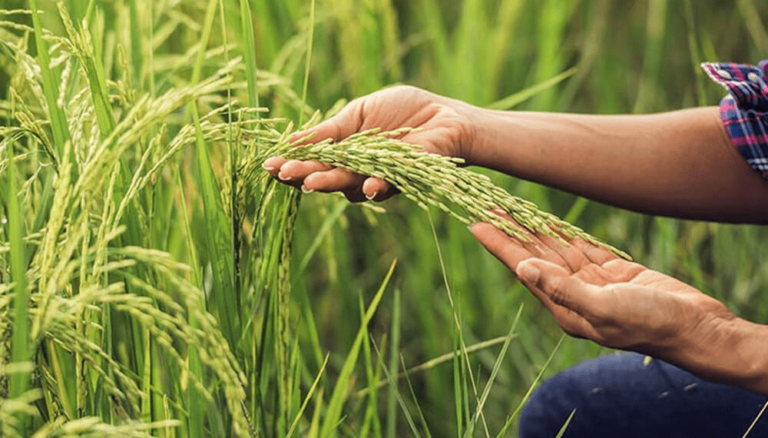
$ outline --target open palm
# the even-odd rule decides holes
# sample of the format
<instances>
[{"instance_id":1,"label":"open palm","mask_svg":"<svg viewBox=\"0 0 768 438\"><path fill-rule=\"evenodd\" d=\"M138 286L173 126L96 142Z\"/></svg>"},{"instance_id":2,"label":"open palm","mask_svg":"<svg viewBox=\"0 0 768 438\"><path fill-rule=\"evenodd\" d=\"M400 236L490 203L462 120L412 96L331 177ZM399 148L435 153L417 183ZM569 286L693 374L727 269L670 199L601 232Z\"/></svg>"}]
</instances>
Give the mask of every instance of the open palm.
<instances>
[{"instance_id":1,"label":"open palm","mask_svg":"<svg viewBox=\"0 0 768 438\"><path fill-rule=\"evenodd\" d=\"M491 224L474 224L471 231L489 251L511 269L552 314L560 326L570 335L590 339L602 345L656 355L681 344L680 340L695 337L700 342L706 342L707 334L715 331L701 329L716 321L725 321L735 318L722 303L678 280L638 264L620 258L606 249L598 247L579 238L570 239L568 247L550 236L528 234L531 242L525 243L509 237Z\"/></svg>"}]
</instances>

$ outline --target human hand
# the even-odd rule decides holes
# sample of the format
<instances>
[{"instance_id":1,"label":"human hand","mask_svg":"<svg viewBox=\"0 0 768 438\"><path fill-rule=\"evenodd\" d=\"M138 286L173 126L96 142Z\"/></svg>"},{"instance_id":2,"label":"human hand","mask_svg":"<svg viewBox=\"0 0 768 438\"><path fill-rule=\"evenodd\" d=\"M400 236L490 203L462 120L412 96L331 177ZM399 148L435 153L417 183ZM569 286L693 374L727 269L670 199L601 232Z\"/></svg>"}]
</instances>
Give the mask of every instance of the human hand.
<instances>
[{"instance_id":1,"label":"human hand","mask_svg":"<svg viewBox=\"0 0 768 438\"><path fill-rule=\"evenodd\" d=\"M329 138L335 141L339 141L355 133L375 128L386 131L404 127L419 128L418 132L406 133L400 140L423 147L424 151L441 155L462 158L471 163L470 149L474 140L473 107L465 103L433 94L411 86L396 86L353 100L340 113L309 130L295 134L292 139L295 141L314 133L314 137L305 143L315 143ZM397 192L390 184L380 178L368 177L323 163L311 161L286 160L281 157L271 157L264 162L263 166L271 175L283 182L307 191L331 192L342 191L350 201L357 202L367 200L383 201Z\"/></svg>"},{"instance_id":2,"label":"human hand","mask_svg":"<svg viewBox=\"0 0 768 438\"><path fill-rule=\"evenodd\" d=\"M688 362L679 350L697 350L708 344L721 344L726 337L720 328L736 318L723 304L688 285L673 278L635 263L620 258L606 249L598 247L579 238L569 239L570 247L549 236L527 234L532 242L524 243L510 237L489 223L479 223L472 226L471 231L485 248L511 269L528 289L542 302L565 332L573 336L590 339L604 346L636 351L679 363Z\"/></svg>"}]
</instances>

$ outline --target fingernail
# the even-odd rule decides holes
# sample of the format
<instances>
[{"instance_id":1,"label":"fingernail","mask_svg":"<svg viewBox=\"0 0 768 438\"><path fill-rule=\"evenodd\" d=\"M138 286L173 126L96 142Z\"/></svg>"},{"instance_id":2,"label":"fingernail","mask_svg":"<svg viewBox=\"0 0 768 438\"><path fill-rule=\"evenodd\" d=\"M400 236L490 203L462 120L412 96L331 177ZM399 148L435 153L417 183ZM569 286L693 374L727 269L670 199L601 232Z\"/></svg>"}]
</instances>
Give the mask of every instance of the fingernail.
<instances>
[{"instance_id":1,"label":"fingernail","mask_svg":"<svg viewBox=\"0 0 768 438\"><path fill-rule=\"evenodd\" d=\"M540 275L540 271L534 266L532 264L523 262L516 271L518 277L525 282L530 283L536 283L538 280Z\"/></svg>"},{"instance_id":2,"label":"fingernail","mask_svg":"<svg viewBox=\"0 0 768 438\"><path fill-rule=\"evenodd\" d=\"M492 209L492 213L493 212L497 214L503 215L507 214L507 211L506 211L500 207L495 207L497 208Z\"/></svg>"},{"instance_id":3,"label":"fingernail","mask_svg":"<svg viewBox=\"0 0 768 438\"><path fill-rule=\"evenodd\" d=\"M291 181L295 178L284 176L281 171L279 174L278 172L278 178L283 181Z\"/></svg>"},{"instance_id":4,"label":"fingernail","mask_svg":"<svg viewBox=\"0 0 768 438\"><path fill-rule=\"evenodd\" d=\"M271 172L275 170L275 167L271 166L269 166L264 163L263 165L262 163L262 167L268 171Z\"/></svg>"},{"instance_id":5,"label":"fingernail","mask_svg":"<svg viewBox=\"0 0 768 438\"><path fill-rule=\"evenodd\" d=\"M368 200L372 200L378 195L378 191L375 191L371 196L365 195Z\"/></svg>"},{"instance_id":6,"label":"fingernail","mask_svg":"<svg viewBox=\"0 0 768 438\"><path fill-rule=\"evenodd\" d=\"M305 185L302 184L301 187L301 191L306 194L312 193L315 191L306 188Z\"/></svg>"}]
</instances>

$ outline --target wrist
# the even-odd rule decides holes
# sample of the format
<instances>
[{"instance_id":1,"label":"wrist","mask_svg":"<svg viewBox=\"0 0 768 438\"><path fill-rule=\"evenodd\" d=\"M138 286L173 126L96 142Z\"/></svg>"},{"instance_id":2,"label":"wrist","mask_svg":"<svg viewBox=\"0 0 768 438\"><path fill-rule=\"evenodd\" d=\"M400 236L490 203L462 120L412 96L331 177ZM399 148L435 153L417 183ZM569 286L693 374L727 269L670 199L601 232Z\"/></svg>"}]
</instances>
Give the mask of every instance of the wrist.
<instances>
[{"instance_id":1,"label":"wrist","mask_svg":"<svg viewBox=\"0 0 768 438\"><path fill-rule=\"evenodd\" d=\"M555 181L548 180L542 176L548 172L548 167L542 165L544 161L550 163L547 153L542 146L551 144L549 133L557 126L551 123L557 115L495 110L473 107L469 120L474 132L471 145L468 149L467 163L495 170L518 177L550 185L556 185Z\"/></svg>"},{"instance_id":2,"label":"wrist","mask_svg":"<svg viewBox=\"0 0 768 438\"><path fill-rule=\"evenodd\" d=\"M729 314L724 316L715 316L700 324L697 330L673 343L659 357L688 370L701 377L712 381L736 386L768 394L768 326L753 323Z\"/></svg>"},{"instance_id":3,"label":"wrist","mask_svg":"<svg viewBox=\"0 0 768 438\"><path fill-rule=\"evenodd\" d=\"M733 364L728 376L732 384L760 392L768 394L768 326L751 322L740 318L735 318L731 321L732 329L731 337L733 356L737 361Z\"/></svg>"},{"instance_id":4,"label":"wrist","mask_svg":"<svg viewBox=\"0 0 768 438\"><path fill-rule=\"evenodd\" d=\"M466 105L463 112L467 121L467 140L462 148L463 157L468 165L472 165L494 169L498 169L498 157L494 152L495 145L493 140L496 135L498 128L495 127L496 118L495 111L490 110L470 105Z\"/></svg>"},{"instance_id":5,"label":"wrist","mask_svg":"<svg viewBox=\"0 0 768 438\"><path fill-rule=\"evenodd\" d=\"M452 99L448 99L447 105L458 116L460 129L459 140L454 156L461 158L465 161L466 165L473 165L482 166L478 155L481 155L483 139L485 135L485 130L483 125L484 119L484 109L464 102Z\"/></svg>"}]
</instances>

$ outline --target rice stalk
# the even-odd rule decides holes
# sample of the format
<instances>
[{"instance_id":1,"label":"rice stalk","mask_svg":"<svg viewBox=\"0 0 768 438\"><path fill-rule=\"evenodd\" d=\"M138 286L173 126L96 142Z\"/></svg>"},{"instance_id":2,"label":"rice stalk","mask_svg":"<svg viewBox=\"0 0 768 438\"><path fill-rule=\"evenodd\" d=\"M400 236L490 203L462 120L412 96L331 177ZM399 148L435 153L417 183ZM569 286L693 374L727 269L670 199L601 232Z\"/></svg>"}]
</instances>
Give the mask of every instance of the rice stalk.
<instances>
[{"instance_id":1,"label":"rice stalk","mask_svg":"<svg viewBox=\"0 0 768 438\"><path fill-rule=\"evenodd\" d=\"M11 144L7 147L8 163L6 175L9 192L7 198L8 232L11 279L14 285L13 315L11 355L10 359L12 364L21 365L30 360L33 355L30 349L29 334L28 304L30 299L30 292L27 287L28 281L25 263L27 246L23 239L25 232L25 224L20 209L17 193L16 165ZM20 397L28 391L30 380L30 373L21 369L11 375L9 390L9 398L14 399ZM21 430L27 423L27 416L24 411L19 410L16 419ZM0 358L0 363L5 363L4 358Z\"/></svg>"}]
</instances>

